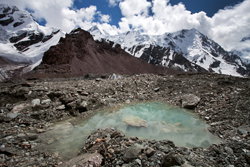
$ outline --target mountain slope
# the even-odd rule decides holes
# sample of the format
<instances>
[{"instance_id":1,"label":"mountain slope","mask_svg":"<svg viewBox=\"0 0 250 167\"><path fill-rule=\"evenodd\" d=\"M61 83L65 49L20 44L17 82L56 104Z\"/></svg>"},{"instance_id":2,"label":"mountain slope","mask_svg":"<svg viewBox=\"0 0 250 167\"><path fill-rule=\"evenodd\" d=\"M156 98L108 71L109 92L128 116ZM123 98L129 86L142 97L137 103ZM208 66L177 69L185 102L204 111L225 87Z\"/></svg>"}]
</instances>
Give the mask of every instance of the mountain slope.
<instances>
[{"instance_id":1,"label":"mountain slope","mask_svg":"<svg viewBox=\"0 0 250 167\"><path fill-rule=\"evenodd\" d=\"M138 58L133 57L122 49L120 45L115 43L104 40L100 41L95 41L90 33L79 28L74 30L70 34L66 34L66 37L61 39L57 45L53 46L45 53L41 64L37 67L31 72L28 74L37 77L69 76L82 75L91 73L102 74L108 73L127 74L147 73L162 74L173 74L177 72L172 69L161 67L146 63L146 62Z\"/></svg>"},{"instance_id":2,"label":"mountain slope","mask_svg":"<svg viewBox=\"0 0 250 167\"><path fill-rule=\"evenodd\" d=\"M110 36L112 35L103 34L101 30L98 31L98 27L95 27L94 32L92 28L88 31L95 37L95 40L100 40L100 38L105 38L116 43L120 44L127 52L136 57L141 58L149 63L150 63L162 66L169 67L184 71L197 72L201 72L206 71L237 76L249 76L250 68L242 61L240 57L235 54L226 51L219 45L195 29L187 30L182 30L177 32L171 33L166 33L162 35L150 35L144 34L139 31L131 31L126 33Z\"/></svg>"},{"instance_id":3,"label":"mountain slope","mask_svg":"<svg viewBox=\"0 0 250 167\"><path fill-rule=\"evenodd\" d=\"M26 11L19 10L16 6L0 4L0 58L1 58L8 62L5 66L16 66L16 64L20 65L27 70L31 70L35 66L41 61L44 52L48 50L50 46L54 45L58 43L59 39L65 35L65 33L57 29L44 27L39 25L34 20L31 14ZM1 68L3 66L0 66L0 78L5 74L10 73L13 73L13 71L6 71L6 68ZM4 78L12 77L8 74Z\"/></svg>"}]
</instances>

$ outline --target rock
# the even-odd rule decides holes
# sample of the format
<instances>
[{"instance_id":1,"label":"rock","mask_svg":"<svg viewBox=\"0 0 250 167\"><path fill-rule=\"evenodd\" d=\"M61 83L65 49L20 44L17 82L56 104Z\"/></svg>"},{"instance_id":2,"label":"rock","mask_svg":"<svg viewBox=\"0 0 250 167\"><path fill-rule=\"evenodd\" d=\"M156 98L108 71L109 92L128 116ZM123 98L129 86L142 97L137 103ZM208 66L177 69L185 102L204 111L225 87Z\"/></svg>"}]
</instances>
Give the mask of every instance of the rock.
<instances>
[{"instance_id":1,"label":"rock","mask_svg":"<svg viewBox=\"0 0 250 167\"><path fill-rule=\"evenodd\" d=\"M48 104L52 101L49 99L45 99L47 100L43 100L42 99L41 104Z\"/></svg>"},{"instance_id":2,"label":"rock","mask_svg":"<svg viewBox=\"0 0 250 167\"><path fill-rule=\"evenodd\" d=\"M180 127L179 129L178 127L171 124L166 124L168 123L164 124L163 129L162 127L162 131L165 133L169 133L174 132L176 133L180 131Z\"/></svg>"},{"instance_id":3,"label":"rock","mask_svg":"<svg viewBox=\"0 0 250 167\"><path fill-rule=\"evenodd\" d=\"M180 166L183 167L194 167L191 165L189 165L187 161L182 165Z\"/></svg>"},{"instance_id":4,"label":"rock","mask_svg":"<svg viewBox=\"0 0 250 167\"><path fill-rule=\"evenodd\" d=\"M33 99L31 103L32 107L38 106L36 105L40 105L40 99L34 99L34 101Z\"/></svg>"},{"instance_id":5,"label":"rock","mask_svg":"<svg viewBox=\"0 0 250 167\"><path fill-rule=\"evenodd\" d=\"M96 78L96 81L99 82L101 81L101 78Z\"/></svg>"},{"instance_id":6,"label":"rock","mask_svg":"<svg viewBox=\"0 0 250 167\"><path fill-rule=\"evenodd\" d=\"M90 94L88 92L84 91L83 90L80 94L84 96L88 96Z\"/></svg>"},{"instance_id":7,"label":"rock","mask_svg":"<svg viewBox=\"0 0 250 167\"><path fill-rule=\"evenodd\" d=\"M229 147L226 147L224 148L227 153L227 154L231 155L235 155L234 154L233 150Z\"/></svg>"},{"instance_id":8,"label":"rock","mask_svg":"<svg viewBox=\"0 0 250 167\"><path fill-rule=\"evenodd\" d=\"M137 162L140 166L141 164L141 160L140 159L136 159L135 162Z\"/></svg>"},{"instance_id":9,"label":"rock","mask_svg":"<svg viewBox=\"0 0 250 167\"><path fill-rule=\"evenodd\" d=\"M154 89L155 92L159 92L160 88L158 87Z\"/></svg>"},{"instance_id":10,"label":"rock","mask_svg":"<svg viewBox=\"0 0 250 167\"><path fill-rule=\"evenodd\" d=\"M243 125L245 126L241 126L238 128L238 132L242 135L245 134L246 135L250 134L250 125Z\"/></svg>"},{"instance_id":11,"label":"rock","mask_svg":"<svg viewBox=\"0 0 250 167\"><path fill-rule=\"evenodd\" d=\"M147 122L139 117L135 116L130 116L132 115L128 116L127 116L121 120L124 122L128 125L134 127L148 127Z\"/></svg>"},{"instance_id":12,"label":"rock","mask_svg":"<svg viewBox=\"0 0 250 167\"><path fill-rule=\"evenodd\" d=\"M210 119L210 117L205 117L204 116L205 120L209 121Z\"/></svg>"},{"instance_id":13,"label":"rock","mask_svg":"<svg viewBox=\"0 0 250 167\"><path fill-rule=\"evenodd\" d=\"M114 73L113 73L107 78L109 79L113 79L111 80L118 79L122 78L122 76Z\"/></svg>"},{"instance_id":14,"label":"rock","mask_svg":"<svg viewBox=\"0 0 250 167\"><path fill-rule=\"evenodd\" d=\"M125 103L129 104L130 102L130 100L128 99L124 101L126 102Z\"/></svg>"},{"instance_id":15,"label":"rock","mask_svg":"<svg viewBox=\"0 0 250 167\"><path fill-rule=\"evenodd\" d=\"M80 102L82 103L77 103L76 108L79 109L83 109L87 111L87 109L88 103L85 101Z\"/></svg>"},{"instance_id":16,"label":"rock","mask_svg":"<svg viewBox=\"0 0 250 167\"><path fill-rule=\"evenodd\" d=\"M161 167L165 167L178 166L182 165L184 162L179 158L181 157L179 157L172 152L170 152L170 153L163 157L161 163Z\"/></svg>"},{"instance_id":17,"label":"rock","mask_svg":"<svg viewBox=\"0 0 250 167\"><path fill-rule=\"evenodd\" d=\"M18 113L22 110L27 106L24 102L23 104L21 104L14 106L12 110L11 109L11 113Z\"/></svg>"},{"instance_id":18,"label":"rock","mask_svg":"<svg viewBox=\"0 0 250 167\"><path fill-rule=\"evenodd\" d=\"M136 143L136 144L133 145L127 149L123 156L123 160L126 162L130 162L135 159L139 156L143 148L144 147L140 145Z\"/></svg>"},{"instance_id":19,"label":"rock","mask_svg":"<svg viewBox=\"0 0 250 167\"><path fill-rule=\"evenodd\" d=\"M7 116L12 119L13 119L20 115L20 113L8 113Z\"/></svg>"},{"instance_id":20,"label":"rock","mask_svg":"<svg viewBox=\"0 0 250 167\"><path fill-rule=\"evenodd\" d=\"M0 154L4 154L11 157L11 156L20 155L20 153L18 149L13 147L7 147L3 148L0 148Z\"/></svg>"},{"instance_id":21,"label":"rock","mask_svg":"<svg viewBox=\"0 0 250 167\"><path fill-rule=\"evenodd\" d=\"M62 106L59 106L55 109L60 110L64 110L65 109L65 105L60 105Z\"/></svg>"},{"instance_id":22,"label":"rock","mask_svg":"<svg viewBox=\"0 0 250 167\"><path fill-rule=\"evenodd\" d=\"M145 152L148 157L152 156L155 152L155 150L153 148L149 147L148 148L147 147L145 151L147 152Z\"/></svg>"},{"instance_id":23,"label":"rock","mask_svg":"<svg viewBox=\"0 0 250 167\"><path fill-rule=\"evenodd\" d=\"M101 165L103 157L101 154L97 153L90 154L86 153L88 154L83 154L60 165L58 166L61 167L77 166L81 167L79 166L86 167L101 167Z\"/></svg>"},{"instance_id":24,"label":"rock","mask_svg":"<svg viewBox=\"0 0 250 167\"><path fill-rule=\"evenodd\" d=\"M27 136L29 140L34 140L38 139L38 135L34 133L27 133Z\"/></svg>"},{"instance_id":25,"label":"rock","mask_svg":"<svg viewBox=\"0 0 250 167\"><path fill-rule=\"evenodd\" d=\"M43 129L42 129L36 129L37 134L38 133L42 133L47 131Z\"/></svg>"},{"instance_id":26,"label":"rock","mask_svg":"<svg viewBox=\"0 0 250 167\"><path fill-rule=\"evenodd\" d=\"M247 151L245 154L245 158L248 164L250 164L250 151Z\"/></svg>"},{"instance_id":27,"label":"rock","mask_svg":"<svg viewBox=\"0 0 250 167\"><path fill-rule=\"evenodd\" d=\"M181 99L182 103L182 107L185 108L189 109L193 109L197 106L200 101L200 98L196 96L193 94L185 94L187 95L183 95Z\"/></svg>"}]
</instances>

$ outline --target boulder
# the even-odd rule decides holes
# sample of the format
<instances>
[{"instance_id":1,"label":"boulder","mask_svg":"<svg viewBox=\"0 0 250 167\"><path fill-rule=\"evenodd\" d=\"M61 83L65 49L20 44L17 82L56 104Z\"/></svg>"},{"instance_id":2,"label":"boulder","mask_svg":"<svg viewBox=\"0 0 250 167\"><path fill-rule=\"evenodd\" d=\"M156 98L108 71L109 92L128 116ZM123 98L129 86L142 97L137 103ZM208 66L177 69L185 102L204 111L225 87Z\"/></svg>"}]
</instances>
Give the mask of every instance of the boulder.
<instances>
[{"instance_id":1,"label":"boulder","mask_svg":"<svg viewBox=\"0 0 250 167\"><path fill-rule=\"evenodd\" d=\"M128 116L125 117L125 119L124 117L122 121L126 123L128 125L134 127L148 127L146 120L143 120L142 118L135 116L130 116L132 115Z\"/></svg>"},{"instance_id":2,"label":"boulder","mask_svg":"<svg viewBox=\"0 0 250 167\"><path fill-rule=\"evenodd\" d=\"M127 149L123 156L123 160L126 162L130 162L137 158L142 151L143 147L143 146L140 145L136 143L137 144L132 145L131 147Z\"/></svg>"},{"instance_id":3,"label":"boulder","mask_svg":"<svg viewBox=\"0 0 250 167\"><path fill-rule=\"evenodd\" d=\"M183 108L192 109L193 109L197 106L200 101L200 98L193 94L185 94L187 95L183 95L181 99L182 105Z\"/></svg>"},{"instance_id":4,"label":"boulder","mask_svg":"<svg viewBox=\"0 0 250 167\"><path fill-rule=\"evenodd\" d=\"M91 166L96 167L101 167L101 165L103 157L101 154L97 153L89 154L88 152L87 154L83 154L77 157L72 159L67 162L63 163L64 164L59 165L59 167L63 167L78 166L87 167Z\"/></svg>"},{"instance_id":5,"label":"boulder","mask_svg":"<svg viewBox=\"0 0 250 167\"><path fill-rule=\"evenodd\" d=\"M163 157L161 163L161 167L167 167L176 166L180 166L180 165L184 164L183 160L172 152L170 152L170 153Z\"/></svg>"}]
</instances>

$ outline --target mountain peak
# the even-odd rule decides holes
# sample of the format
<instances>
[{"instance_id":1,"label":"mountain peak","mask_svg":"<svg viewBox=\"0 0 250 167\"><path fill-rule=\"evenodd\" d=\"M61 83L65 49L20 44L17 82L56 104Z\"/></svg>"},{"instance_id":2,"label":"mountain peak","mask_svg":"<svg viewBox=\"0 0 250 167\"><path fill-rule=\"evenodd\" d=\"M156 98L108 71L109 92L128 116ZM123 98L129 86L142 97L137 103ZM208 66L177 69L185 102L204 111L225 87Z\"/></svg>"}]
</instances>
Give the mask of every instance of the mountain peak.
<instances>
[{"instance_id":1,"label":"mountain peak","mask_svg":"<svg viewBox=\"0 0 250 167\"><path fill-rule=\"evenodd\" d=\"M15 5L5 4L0 4L0 13L3 14L7 14L14 13L14 11L19 11L19 10Z\"/></svg>"}]
</instances>

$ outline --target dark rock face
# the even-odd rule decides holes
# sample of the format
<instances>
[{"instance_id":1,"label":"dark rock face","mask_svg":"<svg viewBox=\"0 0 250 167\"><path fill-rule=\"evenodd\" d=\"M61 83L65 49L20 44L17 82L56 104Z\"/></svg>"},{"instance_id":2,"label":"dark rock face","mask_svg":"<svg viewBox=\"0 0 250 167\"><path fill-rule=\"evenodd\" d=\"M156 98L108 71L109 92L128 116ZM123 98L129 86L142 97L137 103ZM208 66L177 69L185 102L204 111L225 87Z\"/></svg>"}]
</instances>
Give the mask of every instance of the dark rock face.
<instances>
[{"instance_id":1,"label":"dark rock face","mask_svg":"<svg viewBox=\"0 0 250 167\"><path fill-rule=\"evenodd\" d=\"M35 73L43 73L47 74L51 73L58 74L75 74L79 75L91 73L101 74L108 73L126 74L145 73L176 73L175 70L162 67L159 67L149 64L142 60L134 57L122 50L120 45L105 40L99 41L95 41L90 33L79 28L74 30L69 34L67 34L65 38L61 38L58 45L52 47L46 52L44 54L43 60L40 66L35 69ZM63 65L69 67L67 71L62 70Z\"/></svg>"},{"instance_id":2,"label":"dark rock face","mask_svg":"<svg viewBox=\"0 0 250 167\"><path fill-rule=\"evenodd\" d=\"M13 22L14 20L14 18L13 17L9 17L9 18L5 20L1 20L0 23L0 25L5 26L6 26Z\"/></svg>"},{"instance_id":3,"label":"dark rock face","mask_svg":"<svg viewBox=\"0 0 250 167\"><path fill-rule=\"evenodd\" d=\"M149 45L151 47L144 49L144 51L140 58L147 62L151 64L172 68L178 71L183 71L183 69L177 67L180 66L184 66L186 71L187 72L191 72L195 73L200 72L208 72L205 69L189 61L184 57L176 52L173 53L173 57L174 58L170 59L171 53L171 48L167 47L169 48L158 46ZM135 53L141 50L144 46L137 46L132 49L135 49ZM161 63L164 61L166 63Z\"/></svg>"},{"instance_id":4,"label":"dark rock face","mask_svg":"<svg viewBox=\"0 0 250 167\"><path fill-rule=\"evenodd\" d=\"M25 41L22 41L15 44L13 45L20 51L21 51L30 46L41 41L42 41L42 40L44 36L44 34L42 33L37 34L33 33L29 35L29 40Z\"/></svg>"},{"instance_id":5,"label":"dark rock face","mask_svg":"<svg viewBox=\"0 0 250 167\"><path fill-rule=\"evenodd\" d=\"M19 35L11 37L9 40L11 43L15 43L21 40L27 36L27 32L23 32L19 34Z\"/></svg>"}]
</instances>

